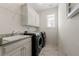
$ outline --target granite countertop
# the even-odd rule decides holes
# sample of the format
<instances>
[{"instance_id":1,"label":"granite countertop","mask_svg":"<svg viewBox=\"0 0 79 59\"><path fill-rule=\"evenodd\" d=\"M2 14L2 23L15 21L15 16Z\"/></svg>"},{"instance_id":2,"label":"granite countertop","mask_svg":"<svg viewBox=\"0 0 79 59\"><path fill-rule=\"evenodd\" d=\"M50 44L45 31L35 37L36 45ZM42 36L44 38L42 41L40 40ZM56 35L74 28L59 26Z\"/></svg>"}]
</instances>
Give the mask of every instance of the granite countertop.
<instances>
[{"instance_id":1,"label":"granite countertop","mask_svg":"<svg viewBox=\"0 0 79 59\"><path fill-rule=\"evenodd\" d=\"M14 35L16 36L12 36L0 38L0 46L6 45L9 44L14 43L18 41L30 38L32 37L29 35Z\"/></svg>"}]
</instances>

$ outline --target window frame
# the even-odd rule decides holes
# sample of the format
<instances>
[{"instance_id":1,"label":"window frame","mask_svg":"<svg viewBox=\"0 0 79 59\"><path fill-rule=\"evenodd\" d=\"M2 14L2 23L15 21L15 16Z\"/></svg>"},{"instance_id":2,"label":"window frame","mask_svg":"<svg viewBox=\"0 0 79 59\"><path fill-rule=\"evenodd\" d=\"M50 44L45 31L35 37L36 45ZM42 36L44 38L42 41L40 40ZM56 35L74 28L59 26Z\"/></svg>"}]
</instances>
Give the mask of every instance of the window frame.
<instances>
[{"instance_id":1,"label":"window frame","mask_svg":"<svg viewBox=\"0 0 79 59\"><path fill-rule=\"evenodd\" d=\"M55 18L55 14L49 14L48 16L47 14L47 28L52 28L56 27ZM48 18L52 18L54 20L50 20L53 22L49 22L49 19ZM49 23L51 23L50 27L49 25L48 22Z\"/></svg>"}]
</instances>

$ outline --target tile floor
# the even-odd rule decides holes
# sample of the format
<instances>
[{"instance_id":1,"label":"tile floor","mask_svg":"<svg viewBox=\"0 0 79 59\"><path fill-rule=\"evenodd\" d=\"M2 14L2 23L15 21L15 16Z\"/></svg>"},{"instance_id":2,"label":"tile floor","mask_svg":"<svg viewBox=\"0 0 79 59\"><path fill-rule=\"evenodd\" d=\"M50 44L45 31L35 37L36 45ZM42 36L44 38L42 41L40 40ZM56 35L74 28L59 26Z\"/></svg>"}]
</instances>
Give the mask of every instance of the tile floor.
<instances>
[{"instance_id":1,"label":"tile floor","mask_svg":"<svg viewBox=\"0 0 79 59\"><path fill-rule=\"evenodd\" d=\"M64 54L60 52L56 46L52 46L47 44L41 51L39 55L40 56L66 56Z\"/></svg>"}]
</instances>

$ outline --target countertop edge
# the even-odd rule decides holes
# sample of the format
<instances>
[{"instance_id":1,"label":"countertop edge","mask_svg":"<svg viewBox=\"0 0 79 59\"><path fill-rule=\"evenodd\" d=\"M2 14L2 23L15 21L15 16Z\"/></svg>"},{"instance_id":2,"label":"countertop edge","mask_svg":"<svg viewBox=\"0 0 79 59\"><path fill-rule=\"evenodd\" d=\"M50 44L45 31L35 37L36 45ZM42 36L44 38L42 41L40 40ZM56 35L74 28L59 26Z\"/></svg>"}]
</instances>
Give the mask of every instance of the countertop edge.
<instances>
[{"instance_id":1,"label":"countertop edge","mask_svg":"<svg viewBox=\"0 0 79 59\"><path fill-rule=\"evenodd\" d=\"M30 38L32 37L30 35L29 37L23 38L16 40L6 43L2 44L0 44L0 46L8 45L19 41Z\"/></svg>"}]
</instances>

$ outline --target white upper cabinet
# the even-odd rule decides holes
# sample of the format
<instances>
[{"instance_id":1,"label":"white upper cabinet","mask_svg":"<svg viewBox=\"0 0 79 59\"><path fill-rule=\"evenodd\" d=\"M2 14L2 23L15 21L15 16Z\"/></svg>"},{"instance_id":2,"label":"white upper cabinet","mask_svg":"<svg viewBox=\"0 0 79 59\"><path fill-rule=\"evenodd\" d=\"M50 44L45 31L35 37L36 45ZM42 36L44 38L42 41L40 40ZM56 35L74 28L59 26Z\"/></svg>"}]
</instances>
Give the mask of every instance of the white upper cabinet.
<instances>
[{"instance_id":1,"label":"white upper cabinet","mask_svg":"<svg viewBox=\"0 0 79 59\"><path fill-rule=\"evenodd\" d=\"M35 10L30 6L27 4L25 4L21 6L22 15L20 16L22 16L21 20L22 18L22 23L23 25L27 25L39 27L39 16Z\"/></svg>"}]
</instances>

